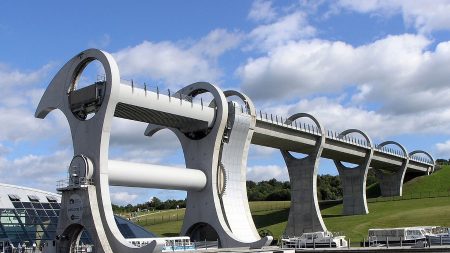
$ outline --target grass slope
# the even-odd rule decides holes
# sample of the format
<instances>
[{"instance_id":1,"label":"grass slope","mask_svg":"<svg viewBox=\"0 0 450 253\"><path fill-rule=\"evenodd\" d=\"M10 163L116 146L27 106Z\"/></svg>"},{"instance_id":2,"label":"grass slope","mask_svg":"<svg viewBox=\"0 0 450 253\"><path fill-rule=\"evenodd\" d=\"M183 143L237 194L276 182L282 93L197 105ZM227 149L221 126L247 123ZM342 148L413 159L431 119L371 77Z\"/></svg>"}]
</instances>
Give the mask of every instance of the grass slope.
<instances>
[{"instance_id":1,"label":"grass slope","mask_svg":"<svg viewBox=\"0 0 450 253\"><path fill-rule=\"evenodd\" d=\"M408 182L403 185L403 194L406 195L419 193L432 192L446 192L450 191L450 166L443 166L443 168L428 176L423 176L415 178Z\"/></svg>"},{"instance_id":2,"label":"grass slope","mask_svg":"<svg viewBox=\"0 0 450 253\"><path fill-rule=\"evenodd\" d=\"M342 232L354 243L361 241L363 237L367 236L367 229L377 227L394 227L424 225L433 225L450 226L450 215L448 215L450 208L450 197L444 197L440 198L418 199L409 200L369 203L370 214L366 215L345 216L341 215L342 209L342 205L338 205L321 211L328 230ZM269 229L274 235L277 238L282 235L289 212L289 208L282 208L277 210L257 211L252 212L255 223L258 229L262 228ZM170 236L177 235L181 229L182 221L173 221L154 225L143 225L151 231L162 236ZM260 201L258 208L261 209L262 204ZM271 205L269 201L268 205Z\"/></svg>"},{"instance_id":3,"label":"grass slope","mask_svg":"<svg viewBox=\"0 0 450 253\"><path fill-rule=\"evenodd\" d=\"M429 198L368 203L370 214L366 215L345 216L341 215L342 211L342 204L338 205L322 210L322 215L328 230L332 231L343 232L354 243L361 241L363 237L367 236L367 232L369 228L396 227L422 225L437 225L450 227L450 197L440 197L436 198ZM278 201L276 202L251 202L250 205L255 224L258 229L264 228L270 230L276 238L282 235L285 228L289 210L289 201ZM403 191L405 195L429 192L443 192L450 191L450 166L444 166L442 169L429 176L425 176L414 179L404 184ZM185 213L183 209L151 214L145 217L141 217L139 224L142 225L151 231L162 236L173 236L178 234L182 225L182 221L170 221L153 225L149 225L152 220L162 219L166 221L168 216L175 218L175 214L181 217ZM373 192L380 191L375 184L370 187Z\"/></svg>"}]
</instances>

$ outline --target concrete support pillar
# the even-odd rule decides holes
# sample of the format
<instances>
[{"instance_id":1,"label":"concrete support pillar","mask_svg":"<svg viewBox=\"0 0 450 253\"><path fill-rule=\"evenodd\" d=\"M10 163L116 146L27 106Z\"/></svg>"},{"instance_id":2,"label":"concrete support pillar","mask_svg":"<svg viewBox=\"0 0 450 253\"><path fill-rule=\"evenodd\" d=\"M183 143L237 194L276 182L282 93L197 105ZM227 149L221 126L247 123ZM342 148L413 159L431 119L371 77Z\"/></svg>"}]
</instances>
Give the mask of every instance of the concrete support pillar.
<instances>
[{"instance_id":1,"label":"concrete support pillar","mask_svg":"<svg viewBox=\"0 0 450 253\"><path fill-rule=\"evenodd\" d=\"M337 166L343 189L343 215L351 215L368 214L369 212L366 199L366 182L367 176L368 166L360 165L354 168L348 168L339 164L335 165Z\"/></svg>"},{"instance_id":2,"label":"concrete support pillar","mask_svg":"<svg viewBox=\"0 0 450 253\"><path fill-rule=\"evenodd\" d=\"M182 146L187 168L199 168L206 176L207 181L206 185L201 191L189 190L187 196L186 212L180 234L190 236L192 240L219 241L219 247L241 247L260 248L271 243L272 237L268 236L261 239L252 220L246 192L246 166L248 150L256 121L255 110L248 97L242 94L230 91L224 93L218 88L208 83L196 83L177 92L191 97L204 92L209 92L214 96L214 100L210 106L216 107L215 125L207 132L184 133L177 129L170 128L177 136ZM236 108L234 103L227 103L227 96L239 96L246 104L246 108ZM150 136L163 127L153 125L149 125L146 131L146 135Z\"/></svg>"},{"instance_id":3,"label":"concrete support pillar","mask_svg":"<svg viewBox=\"0 0 450 253\"><path fill-rule=\"evenodd\" d=\"M401 166L396 167L382 168L375 168L375 173L379 182L380 187L382 196L402 196L402 187L406 170L408 166L409 160L409 155L405 147L398 143L394 141L387 141L378 145L377 148L380 149L387 145L395 145L399 147L403 152L404 160Z\"/></svg>"},{"instance_id":4,"label":"concrete support pillar","mask_svg":"<svg viewBox=\"0 0 450 253\"><path fill-rule=\"evenodd\" d=\"M138 248L128 242L121 233L115 221L110 198L108 174L108 155L111 127L115 109L118 102L118 95L120 91L120 77L118 67L111 55L102 51L94 49L89 49L75 56L60 69L46 90L36 110L35 116L39 118L45 118L51 110L58 109L62 111L69 123L73 143L74 157L71 164L71 169L77 168L78 172L86 179L85 183L68 187L63 191L59 218L56 230L56 252L63 253L76 252L75 247L80 241L80 237L83 229L90 235L97 253L138 253L161 252L165 243L163 239L156 239L148 245ZM106 75L103 92L94 116L88 119L78 112L73 110L71 98L75 96L76 84L84 68L94 60L98 60L103 66Z\"/></svg>"},{"instance_id":5,"label":"concrete support pillar","mask_svg":"<svg viewBox=\"0 0 450 253\"><path fill-rule=\"evenodd\" d=\"M358 133L366 139L368 147L364 163L352 168L343 165L341 161L335 160L334 161L339 173L343 188L343 215L350 215L369 214L366 197L366 180L368 171L373 154L372 142L368 135L361 131L356 129L350 129L341 133L338 137L341 138L350 133Z\"/></svg>"},{"instance_id":6,"label":"concrete support pillar","mask_svg":"<svg viewBox=\"0 0 450 253\"><path fill-rule=\"evenodd\" d=\"M394 196L402 196L402 188L404 177L406 170L406 166L401 166L403 167L398 167L394 169L398 170L394 172L386 170L379 169L375 169L375 173L380 185L381 195L385 197Z\"/></svg>"},{"instance_id":7,"label":"concrete support pillar","mask_svg":"<svg viewBox=\"0 0 450 253\"><path fill-rule=\"evenodd\" d=\"M307 117L313 120L319 129L321 134L317 139L315 150L306 157L301 159L296 158L285 150L281 150L284 159L288 170L291 187L291 205L287 225L284 234L288 236L299 236L306 232L326 231L327 230L322 218L318 204L317 193L317 177L319 161L325 141L324 129L314 117L305 113L299 113L290 117L286 122L288 124L297 119L303 117Z\"/></svg>"}]
</instances>

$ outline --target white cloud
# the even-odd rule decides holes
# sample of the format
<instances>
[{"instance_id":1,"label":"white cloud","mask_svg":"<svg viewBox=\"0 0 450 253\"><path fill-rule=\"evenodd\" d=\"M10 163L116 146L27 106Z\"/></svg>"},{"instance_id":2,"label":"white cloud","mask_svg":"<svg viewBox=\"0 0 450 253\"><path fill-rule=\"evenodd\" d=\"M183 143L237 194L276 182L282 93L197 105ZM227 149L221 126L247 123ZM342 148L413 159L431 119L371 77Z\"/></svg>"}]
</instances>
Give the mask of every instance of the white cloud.
<instances>
[{"instance_id":1,"label":"white cloud","mask_svg":"<svg viewBox=\"0 0 450 253\"><path fill-rule=\"evenodd\" d=\"M265 50L269 50L273 47L282 45L290 41L295 40L302 38L308 38L313 36L316 32L315 28L308 23L306 14L300 11L296 11L285 16L278 18L275 22L267 24L263 24L256 27L247 35L250 40L250 48L257 48Z\"/></svg>"},{"instance_id":2,"label":"white cloud","mask_svg":"<svg viewBox=\"0 0 450 253\"><path fill-rule=\"evenodd\" d=\"M442 143L438 143L436 144L437 156L436 158L450 159L450 140L448 140Z\"/></svg>"},{"instance_id":3,"label":"white cloud","mask_svg":"<svg viewBox=\"0 0 450 253\"><path fill-rule=\"evenodd\" d=\"M109 34L104 34L94 40L90 41L88 44L89 47L92 48L96 48L103 49L110 45L111 41L111 38Z\"/></svg>"},{"instance_id":4,"label":"white cloud","mask_svg":"<svg viewBox=\"0 0 450 253\"><path fill-rule=\"evenodd\" d=\"M251 145L249 151L249 159L250 161L256 159L265 158L277 152L279 152L279 150L268 147L253 145Z\"/></svg>"},{"instance_id":5,"label":"white cloud","mask_svg":"<svg viewBox=\"0 0 450 253\"><path fill-rule=\"evenodd\" d=\"M0 156L3 156L9 153L10 153L11 149L7 147L6 147L2 144L0 142Z\"/></svg>"},{"instance_id":6,"label":"white cloud","mask_svg":"<svg viewBox=\"0 0 450 253\"><path fill-rule=\"evenodd\" d=\"M248 18L255 21L271 21L275 19L277 15L277 14L272 5L272 1L262 0L257 0L252 3L252 4L251 8L248 14Z\"/></svg>"},{"instance_id":7,"label":"white cloud","mask_svg":"<svg viewBox=\"0 0 450 253\"><path fill-rule=\"evenodd\" d=\"M249 59L247 63L239 67L236 73L243 81L242 89L255 100L274 100L291 98L306 97L312 94L340 94L349 87L355 87L356 93L354 93L352 102L359 104L378 103L382 111L393 114L402 114L414 112L419 112L450 105L450 101L446 99L450 94L450 73L444 67L450 65L450 42L439 43L434 50L427 49L430 43L428 39L419 35L403 34L405 35L390 36L366 45L355 47L340 41L304 40L289 43L269 50L266 55L253 59Z\"/></svg>"},{"instance_id":8,"label":"white cloud","mask_svg":"<svg viewBox=\"0 0 450 253\"><path fill-rule=\"evenodd\" d=\"M226 51L235 47L240 42L239 33L231 33L222 29L218 29L211 32L200 40L190 44L174 43L169 41L155 42L145 41L138 45L123 49L113 54L119 66L122 75L129 77L141 77L164 81L166 83L171 86L179 86L202 80L211 82L218 81L222 74L221 70L217 67L216 62L217 58Z\"/></svg>"},{"instance_id":9,"label":"white cloud","mask_svg":"<svg viewBox=\"0 0 450 253\"><path fill-rule=\"evenodd\" d=\"M256 165L258 166L249 166L247 169L247 180L251 180L257 182L265 180L269 180L273 178L275 178L279 181L289 181L288 173L286 167L281 167L277 165L268 165L260 166Z\"/></svg>"},{"instance_id":10,"label":"white cloud","mask_svg":"<svg viewBox=\"0 0 450 253\"><path fill-rule=\"evenodd\" d=\"M12 184L24 186L55 192L56 188L56 181L67 178L67 171L72 155L69 150L64 150L46 155L39 155L27 154L16 158L10 159L4 157L0 158L0 172L5 175L2 179L2 182Z\"/></svg>"},{"instance_id":11,"label":"white cloud","mask_svg":"<svg viewBox=\"0 0 450 253\"><path fill-rule=\"evenodd\" d=\"M340 0L337 4L338 8L343 8L352 10L363 13L373 13L384 14L389 16L395 13L401 13L406 24L415 28L422 33L427 33L438 30L450 30L450 1L446 0L422 1L400 0L395 1L373 0L364 1L356 0Z\"/></svg>"},{"instance_id":12,"label":"white cloud","mask_svg":"<svg viewBox=\"0 0 450 253\"><path fill-rule=\"evenodd\" d=\"M150 137L145 136L144 134L147 124L140 122L116 118L112 122L110 149L110 156L114 159L136 162L159 164L169 164L178 161L171 161L166 158L177 153L181 153L181 145L175 134L169 130L162 130Z\"/></svg>"},{"instance_id":13,"label":"white cloud","mask_svg":"<svg viewBox=\"0 0 450 253\"><path fill-rule=\"evenodd\" d=\"M121 192L111 192L111 200L112 202L117 204L120 205L135 204L135 200L139 197L138 194L135 194L124 191L119 191Z\"/></svg>"},{"instance_id":14,"label":"white cloud","mask_svg":"<svg viewBox=\"0 0 450 253\"><path fill-rule=\"evenodd\" d=\"M237 47L243 38L243 34L239 32L229 32L224 29L215 29L207 34L206 36L202 38L193 45L190 49L196 54L205 56L213 60L215 60L227 51Z\"/></svg>"},{"instance_id":15,"label":"white cloud","mask_svg":"<svg viewBox=\"0 0 450 253\"><path fill-rule=\"evenodd\" d=\"M347 129L356 128L365 131L374 141L386 139L396 135L405 134L450 134L450 109L442 109L431 111L398 115L388 114L356 106L343 106L339 100L322 97L318 97L313 99L302 99L298 102L290 104L280 104L271 107L269 106L265 107L269 113L273 113L284 118L299 112L306 112L311 114L317 118L326 129L340 132Z\"/></svg>"}]
</instances>

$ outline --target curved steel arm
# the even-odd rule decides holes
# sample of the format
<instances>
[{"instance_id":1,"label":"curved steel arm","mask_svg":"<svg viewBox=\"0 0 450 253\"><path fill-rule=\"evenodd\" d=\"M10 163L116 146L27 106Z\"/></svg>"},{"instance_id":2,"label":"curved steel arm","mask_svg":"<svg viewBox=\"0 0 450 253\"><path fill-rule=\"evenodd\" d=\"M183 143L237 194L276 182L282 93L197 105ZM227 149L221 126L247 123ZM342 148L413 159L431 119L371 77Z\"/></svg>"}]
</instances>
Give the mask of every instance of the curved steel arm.
<instances>
[{"instance_id":1,"label":"curved steel arm","mask_svg":"<svg viewBox=\"0 0 450 253\"><path fill-rule=\"evenodd\" d=\"M246 95L238 91L232 90L225 90L224 93L225 97L236 96L240 98L244 103L247 110L250 115L255 116L256 116L256 109L251 99Z\"/></svg>"},{"instance_id":2,"label":"curved steel arm","mask_svg":"<svg viewBox=\"0 0 450 253\"><path fill-rule=\"evenodd\" d=\"M286 118L285 124L290 124L297 119L302 118L308 118L312 120L316 125L320 132L322 136L325 132L324 128L320 122L315 117L310 114L306 113L298 113L291 116L287 119Z\"/></svg>"},{"instance_id":3,"label":"curved steel arm","mask_svg":"<svg viewBox=\"0 0 450 253\"><path fill-rule=\"evenodd\" d=\"M421 150L416 150L414 151L413 151L409 153L409 157L412 157L413 155L421 153L422 154L426 155L431 160L432 164L435 164L435 160L428 152Z\"/></svg>"},{"instance_id":4,"label":"curved steel arm","mask_svg":"<svg viewBox=\"0 0 450 253\"><path fill-rule=\"evenodd\" d=\"M366 133L361 130L357 129L348 129L342 132L338 135L339 138L347 135L351 133L358 133L364 137L371 148L373 147L373 143L371 139Z\"/></svg>"},{"instance_id":5,"label":"curved steel arm","mask_svg":"<svg viewBox=\"0 0 450 253\"><path fill-rule=\"evenodd\" d=\"M409 158L408 152L407 151L405 147L399 143L395 141L387 141L380 143L377 147L377 148L381 148L387 145L392 145L390 144L398 146L403 152L405 157Z\"/></svg>"}]
</instances>

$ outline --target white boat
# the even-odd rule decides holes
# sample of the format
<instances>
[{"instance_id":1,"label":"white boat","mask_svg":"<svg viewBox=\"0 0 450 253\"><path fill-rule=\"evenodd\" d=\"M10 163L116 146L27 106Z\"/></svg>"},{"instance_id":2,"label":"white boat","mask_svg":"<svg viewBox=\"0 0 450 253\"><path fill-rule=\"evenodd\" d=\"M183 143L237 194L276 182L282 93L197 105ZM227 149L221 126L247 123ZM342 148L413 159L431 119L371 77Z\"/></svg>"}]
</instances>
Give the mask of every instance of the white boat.
<instances>
[{"instance_id":1,"label":"white boat","mask_svg":"<svg viewBox=\"0 0 450 253\"><path fill-rule=\"evenodd\" d=\"M187 236L182 236L178 237L171 237L159 238L157 239L161 239L165 240L165 245L162 252L177 251L195 250L195 245L191 242L189 237ZM156 239L157 238L130 238L125 240L127 240L127 241L135 246L140 247L142 247L150 243Z\"/></svg>"},{"instance_id":2,"label":"white boat","mask_svg":"<svg viewBox=\"0 0 450 253\"><path fill-rule=\"evenodd\" d=\"M426 236L431 232L427 232L428 227L402 227L398 228L384 228L368 229L368 241L369 245L381 243L386 243L390 242L395 243L400 243L400 241L403 243L415 243L418 241L422 241L426 240Z\"/></svg>"},{"instance_id":3,"label":"white boat","mask_svg":"<svg viewBox=\"0 0 450 253\"><path fill-rule=\"evenodd\" d=\"M444 227L433 227L432 232L428 235L427 236L427 242L428 240L431 244L432 245L446 245L450 244L450 228Z\"/></svg>"},{"instance_id":4,"label":"white boat","mask_svg":"<svg viewBox=\"0 0 450 253\"><path fill-rule=\"evenodd\" d=\"M324 232L317 232L305 233L298 237L287 237L281 239L282 244L282 248L312 248L329 247L336 248L347 247L349 243L345 240L345 236L334 234L330 232L326 231Z\"/></svg>"}]
</instances>

